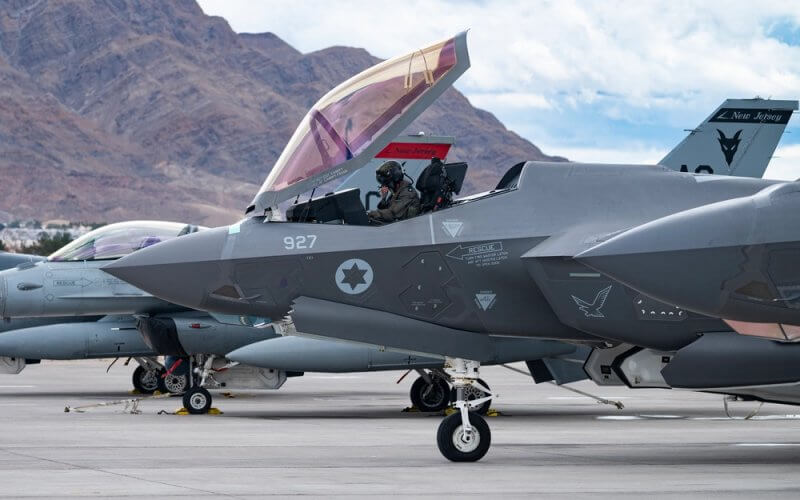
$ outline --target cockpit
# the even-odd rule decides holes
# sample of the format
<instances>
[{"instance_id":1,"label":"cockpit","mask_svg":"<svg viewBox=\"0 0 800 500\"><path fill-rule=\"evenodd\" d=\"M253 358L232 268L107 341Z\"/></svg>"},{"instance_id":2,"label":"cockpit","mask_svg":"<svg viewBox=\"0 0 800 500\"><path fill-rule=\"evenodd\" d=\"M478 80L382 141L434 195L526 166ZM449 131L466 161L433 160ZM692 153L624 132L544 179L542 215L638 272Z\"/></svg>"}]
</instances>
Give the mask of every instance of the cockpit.
<instances>
[{"instance_id":1,"label":"cockpit","mask_svg":"<svg viewBox=\"0 0 800 500\"><path fill-rule=\"evenodd\" d=\"M370 222L364 206L359 187L330 193L301 203L295 203L286 212L286 220L292 222L331 223L342 223L350 225L368 225ZM464 162L452 163L444 163L438 158L432 158L431 163L421 171L413 186L419 194L421 207L420 215L449 207L454 203L453 196L459 194L463 185L468 165Z\"/></svg>"},{"instance_id":2,"label":"cockpit","mask_svg":"<svg viewBox=\"0 0 800 500\"><path fill-rule=\"evenodd\" d=\"M195 232L201 228L197 226L173 222L151 221L131 221L126 222L110 224L91 231L71 242L49 256L47 260L55 262L74 261L114 260L120 258L143 248L186 234Z\"/></svg>"},{"instance_id":3,"label":"cockpit","mask_svg":"<svg viewBox=\"0 0 800 500\"><path fill-rule=\"evenodd\" d=\"M270 172L262 187L245 213L269 221L280 221L281 206L294 202L285 212L284 220L292 222L341 223L352 225L368 225L370 221L362 196L371 194L370 187L362 194L358 187L314 197L317 190L330 189L334 182L354 173L365 166L418 117L470 67L465 32L456 36L385 61L367 69L335 87L312 106L297 128ZM421 201L420 214L443 209L458 203L452 197L461 191L467 168L467 163L445 163L429 156L432 164L413 182ZM300 197L310 192L310 196L301 202Z\"/></svg>"},{"instance_id":4,"label":"cockpit","mask_svg":"<svg viewBox=\"0 0 800 500\"><path fill-rule=\"evenodd\" d=\"M469 67L469 58L466 45L466 32L456 36L378 64L358 74L334 88L313 105L293 134L246 213L261 216L275 208L281 203L342 177L362 167L405 129Z\"/></svg>"}]
</instances>

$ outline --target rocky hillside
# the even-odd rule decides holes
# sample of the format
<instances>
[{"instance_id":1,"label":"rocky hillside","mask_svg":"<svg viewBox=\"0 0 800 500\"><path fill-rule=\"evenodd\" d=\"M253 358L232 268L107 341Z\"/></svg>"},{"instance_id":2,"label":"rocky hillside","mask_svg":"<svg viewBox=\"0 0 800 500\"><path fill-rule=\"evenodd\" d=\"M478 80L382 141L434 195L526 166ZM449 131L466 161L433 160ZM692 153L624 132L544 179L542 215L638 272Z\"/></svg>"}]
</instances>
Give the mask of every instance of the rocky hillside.
<instances>
[{"instance_id":1,"label":"rocky hillside","mask_svg":"<svg viewBox=\"0 0 800 500\"><path fill-rule=\"evenodd\" d=\"M272 33L235 34L223 18L206 16L193 0L0 0L0 209L19 217L114 221L135 218L173 219L215 225L238 219L309 106L334 85L377 61L363 49L333 47L307 54L300 53ZM409 129L456 136L455 158L471 161L470 191L492 186L504 169L520 159L547 159L536 146L506 129L492 114L472 107L463 95L451 89Z\"/></svg>"}]
</instances>

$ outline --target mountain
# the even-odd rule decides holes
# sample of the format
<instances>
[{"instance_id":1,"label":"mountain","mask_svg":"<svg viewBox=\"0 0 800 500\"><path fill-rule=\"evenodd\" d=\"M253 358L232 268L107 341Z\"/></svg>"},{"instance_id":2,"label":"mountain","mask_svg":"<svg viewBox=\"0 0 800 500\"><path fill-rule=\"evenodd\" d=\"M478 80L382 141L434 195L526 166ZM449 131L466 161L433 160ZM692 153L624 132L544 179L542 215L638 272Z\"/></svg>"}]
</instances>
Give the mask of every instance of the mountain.
<instances>
[{"instance_id":1,"label":"mountain","mask_svg":"<svg viewBox=\"0 0 800 500\"><path fill-rule=\"evenodd\" d=\"M363 49L336 46L304 55L272 33L236 34L221 17L207 16L193 0L0 0L0 210L25 218L115 221L136 218L170 219L213 225L228 223L240 217L308 107L334 85L379 61ZM452 158L470 161L467 189L474 191L492 187L505 169L524 159L550 159L535 146L507 129L490 113L474 108L462 94L451 88L408 129L457 137Z\"/></svg>"}]
</instances>

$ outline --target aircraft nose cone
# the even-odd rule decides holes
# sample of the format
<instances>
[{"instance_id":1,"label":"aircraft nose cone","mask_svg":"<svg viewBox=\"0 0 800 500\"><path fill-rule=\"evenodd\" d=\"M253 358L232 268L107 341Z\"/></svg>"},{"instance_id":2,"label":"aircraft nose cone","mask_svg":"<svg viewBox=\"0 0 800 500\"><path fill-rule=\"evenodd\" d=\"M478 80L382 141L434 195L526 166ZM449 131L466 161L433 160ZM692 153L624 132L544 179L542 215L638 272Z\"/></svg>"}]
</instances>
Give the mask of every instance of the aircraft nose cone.
<instances>
[{"instance_id":1,"label":"aircraft nose cone","mask_svg":"<svg viewBox=\"0 0 800 500\"><path fill-rule=\"evenodd\" d=\"M215 289L215 285L220 279L220 259L228 232L228 227L220 227L178 237L137 251L101 268L106 272L131 284L161 299L190 308L200 308L209 290Z\"/></svg>"}]
</instances>

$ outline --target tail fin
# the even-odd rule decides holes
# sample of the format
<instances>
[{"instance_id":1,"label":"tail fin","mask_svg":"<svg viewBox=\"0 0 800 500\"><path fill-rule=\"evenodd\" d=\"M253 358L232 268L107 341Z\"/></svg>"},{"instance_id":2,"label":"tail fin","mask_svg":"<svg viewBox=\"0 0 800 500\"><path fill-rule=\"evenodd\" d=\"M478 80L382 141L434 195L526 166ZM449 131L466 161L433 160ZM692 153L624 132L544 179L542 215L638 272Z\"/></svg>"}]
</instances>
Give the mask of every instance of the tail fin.
<instances>
[{"instance_id":1,"label":"tail fin","mask_svg":"<svg viewBox=\"0 0 800 500\"><path fill-rule=\"evenodd\" d=\"M340 190L352 188L360 188L362 201L367 210L375 208L380 198L377 182L375 176L375 171L384 161L395 160L402 164L406 175L415 180L424 168L430 164L432 157L438 157L444 161L454 142L454 137L445 137L418 135L412 136L402 136L397 138L380 152L364 167L355 171L342 182L336 189Z\"/></svg>"},{"instance_id":2,"label":"tail fin","mask_svg":"<svg viewBox=\"0 0 800 500\"><path fill-rule=\"evenodd\" d=\"M752 99L728 99L658 163L678 171L760 178L766 169L793 111L798 109L798 100L774 100L756 98Z\"/></svg>"}]
</instances>

